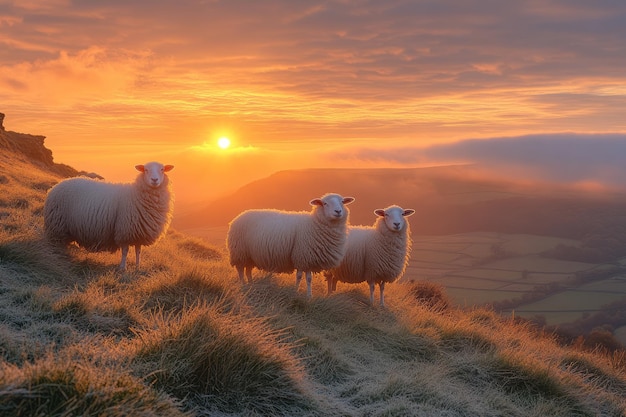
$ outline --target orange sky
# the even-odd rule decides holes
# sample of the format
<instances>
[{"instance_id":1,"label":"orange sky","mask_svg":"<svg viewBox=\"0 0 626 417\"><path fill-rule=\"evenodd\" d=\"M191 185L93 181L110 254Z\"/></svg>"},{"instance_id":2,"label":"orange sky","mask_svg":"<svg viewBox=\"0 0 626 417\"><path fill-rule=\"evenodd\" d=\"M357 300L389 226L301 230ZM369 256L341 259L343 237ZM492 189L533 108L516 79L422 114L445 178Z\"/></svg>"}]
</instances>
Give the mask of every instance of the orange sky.
<instances>
[{"instance_id":1,"label":"orange sky","mask_svg":"<svg viewBox=\"0 0 626 417\"><path fill-rule=\"evenodd\" d=\"M356 0L316 1L269 0L265 1L68 1L0 0L0 112L6 113L5 129L44 136L57 161L98 173L113 181L131 181L135 164L155 160L177 165L171 174L179 200L188 201L212 197L280 169L332 166L412 166L429 162L424 158L408 159L389 156L398 153L471 139L571 132L591 135L626 132L626 2L604 0L589 2L560 0L480 1ZM216 147L218 137L229 136L233 147L225 151ZM362 158L380 148L384 150L379 158Z\"/></svg>"}]
</instances>

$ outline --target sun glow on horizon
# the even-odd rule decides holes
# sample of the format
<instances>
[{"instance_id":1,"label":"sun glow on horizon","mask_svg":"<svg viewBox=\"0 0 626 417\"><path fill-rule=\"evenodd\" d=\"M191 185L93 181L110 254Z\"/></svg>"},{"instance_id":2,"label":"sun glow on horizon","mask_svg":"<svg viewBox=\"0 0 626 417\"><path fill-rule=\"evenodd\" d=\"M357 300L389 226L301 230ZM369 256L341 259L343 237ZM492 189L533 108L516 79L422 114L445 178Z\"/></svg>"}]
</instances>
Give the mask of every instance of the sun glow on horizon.
<instances>
[{"instance_id":1,"label":"sun glow on horizon","mask_svg":"<svg viewBox=\"0 0 626 417\"><path fill-rule=\"evenodd\" d=\"M230 147L231 143L230 139L226 137L222 137L218 139L217 143L219 148L224 149L226 149Z\"/></svg>"}]
</instances>

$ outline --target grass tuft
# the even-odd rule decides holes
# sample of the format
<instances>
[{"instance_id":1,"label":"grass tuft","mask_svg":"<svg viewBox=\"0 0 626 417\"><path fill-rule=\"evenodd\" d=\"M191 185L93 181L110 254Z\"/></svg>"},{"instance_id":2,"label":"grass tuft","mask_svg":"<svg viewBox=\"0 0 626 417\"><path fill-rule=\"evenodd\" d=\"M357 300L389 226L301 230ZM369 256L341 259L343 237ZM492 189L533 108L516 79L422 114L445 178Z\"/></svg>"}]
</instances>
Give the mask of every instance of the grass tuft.
<instances>
[{"instance_id":1,"label":"grass tuft","mask_svg":"<svg viewBox=\"0 0 626 417\"><path fill-rule=\"evenodd\" d=\"M131 328L135 327L141 319L137 306L123 298L103 295L100 285L90 285L85 291L75 290L71 293L62 297L52 305L52 309L61 319L72 323L79 329L90 332L94 332L112 335L132 335Z\"/></svg>"},{"instance_id":2,"label":"grass tuft","mask_svg":"<svg viewBox=\"0 0 626 417\"><path fill-rule=\"evenodd\" d=\"M565 398L567 395L565 388L556 375L548 369L530 361L524 362L518 358L506 353L501 353L493 356L486 363L486 367L494 381L500 388L506 392L515 394L524 399L530 399L534 397L557 398Z\"/></svg>"},{"instance_id":3,"label":"grass tuft","mask_svg":"<svg viewBox=\"0 0 626 417\"><path fill-rule=\"evenodd\" d=\"M591 358L581 353L568 355L562 358L560 366L569 372L578 374L586 381L604 390L607 390L616 395L623 395L626 391L626 382L620 379L615 372L601 367Z\"/></svg>"},{"instance_id":4,"label":"grass tuft","mask_svg":"<svg viewBox=\"0 0 626 417\"><path fill-rule=\"evenodd\" d=\"M18 417L37 416L59 416L82 415L112 416L131 415L177 417L185 416L170 398L148 387L138 379L117 369L107 369L84 363L78 364L69 358L64 357L56 358L51 355L33 363L26 363L23 368L0 362L0 411L2 415Z\"/></svg>"},{"instance_id":5,"label":"grass tuft","mask_svg":"<svg viewBox=\"0 0 626 417\"><path fill-rule=\"evenodd\" d=\"M491 336L484 334L476 329L460 326L450 326L452 327L443 328L440 337L440 343L443 349L455 352L459 352L468 350L472 350L476 352L489 352L496 351L498 348L496 342L492 340Z\"/></svg>"},{"instance_id":6,"label":"grass tuft","mask_svg":"<svg viewBox=\"0 0 626 417\"><path fill-rule=\"evenodd\" d=\"M234 287L216 279L213 279L199 269L195 268L190 270L182 270L174 276L164 273L156 274L141 286L139 297L143 300L143 308L152 311L163 310L169 312L181 312L187 305L199 302L209 303L214 302L235 303Z\"/></svg>"},{"instance_id":7,"label":"grass tuft","mask_svg":"<svg viewBox=\"0 0 626 417\"><path fill-rule=\"evenodd\" d=\"M222 258L222 254L217 250L203 241L199 239L195 238L188 238L182 242L178 244L179 249L187 253L193 257L193 258L207 260L217 260Z\"/></svg>"},{"instance_id":8,"label":"grass tuft","mask_svg":"<svg viewBox=\"0 0 626 417\"><path fill-rule=\"evenodd\" d=\"M77 292L64 297L52 306L54 311L61 317L65 319L76 319L84 317L92 308L91 300L83 293Z\"/></svg>"},{"instance_id":9,"label":"grass tuft","mask_svg":"<svg viewBox=\"0 0 626 417\"><path fill-rule=\"evenodd\" d=\"M451 302L445 291L444 287L438 284L428 281L411 281L408 285L408 292L420 303L435 311L441 311L446 310L451 306Z\"/></svg>"},{"instance_id":10,"label":"grass tuft","mask_svg":"<svg viewBox=\"0 0 626 417\"><path fill-rule=\"evenodd\" d=\"M264 320L232 314L226 314L217 306L202 305L194 307L175 317L164 314L156 314L154 320L158 328L139 331L136 358L139 367L143 366L154 367L149 374L153 384L179 399L192 398L197 407L224 412L240 412L248 410L261 414L281 415L287 410L294 412L308 408L308 402L303 394L302 384L303 372L283 339L283 334L271 329Z\"/></svg>"},{"instance_id":11,"label":"grass tuft","mask_svg":"<svg viewBox=\"0 0 626 417\"><path fill-rule=\"evenodd\" d=\"M315 338L305 338L301 340L300 345L297 349L304 362L306 368L310 376L316 381L327 386L340 384L346 382L348 378L354 375L356 371L351 367L350 363L340 357L336 349L323 340Z\"/></svg>"}]
</instances>

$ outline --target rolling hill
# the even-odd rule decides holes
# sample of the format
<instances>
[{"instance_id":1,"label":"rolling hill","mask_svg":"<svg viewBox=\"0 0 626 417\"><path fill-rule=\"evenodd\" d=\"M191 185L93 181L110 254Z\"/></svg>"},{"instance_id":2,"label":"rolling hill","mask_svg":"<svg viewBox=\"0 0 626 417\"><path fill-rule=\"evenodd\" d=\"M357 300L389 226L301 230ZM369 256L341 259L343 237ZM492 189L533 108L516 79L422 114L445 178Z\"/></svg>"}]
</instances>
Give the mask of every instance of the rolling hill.
<instances>
[{"instance_id":1,"label":"rolling hill","mask_svg":"<svg viewBox=\"0 0 626 417\"><path fill-rule=\"evenodd\" d=\"M413 232L422 235L440 235L481 231L509 233L528 233L578 239L596 233L601 229L616 229L626 232L626 222L621 213L626 212L626 194L613 191L587 191L578 187L535 182L523 183L487 175L476 166L444 166L427 168L351 169L314 169L282 171L248 184L230 195L208 203L202 209L190 210L179 208L174 220L174 226L180 229L224 226L241 211L252 208L271 208L287 210L310 210L308 201L327 192L335 192L356 197L356 201L349 206L351 224L372 224L374 220L373 210L393 204L416 209L416 215L412 217Z\"/></svg>"}]
</instances>

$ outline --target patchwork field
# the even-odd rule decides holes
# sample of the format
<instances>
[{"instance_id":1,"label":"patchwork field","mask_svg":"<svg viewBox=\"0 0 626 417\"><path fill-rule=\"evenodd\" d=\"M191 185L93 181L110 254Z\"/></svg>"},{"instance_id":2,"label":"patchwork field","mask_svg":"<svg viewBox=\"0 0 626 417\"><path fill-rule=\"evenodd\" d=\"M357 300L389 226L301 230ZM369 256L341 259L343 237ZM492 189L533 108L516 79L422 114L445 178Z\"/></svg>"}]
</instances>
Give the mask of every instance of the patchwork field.
<instances>
[{"instance_id":1,"label":"patchwork field","mask_svg":"<svg viewBox=\"0 0 626 417\"><path fill-rule=\"evenodd\" d=\"M414 235L411 259L403 280L426 280L443 285L450 297L457 305L470 307L519 298L540 286L557 283L565 286L564 290L536 301L515 308L514 315L524 317L544 316L548 325L555 325L571 322L597 311L604 305L626 297L626 277L613 277L579 286L571 284L576 273L600 270L607 265L552 259L539 255L561 244L575 246L579 244L575 240L533 235L480 232L442 236L422 236ZM225 245L226 227L216 227L189 229L184 232L201 237L216 245ZM621 329L614 335L626 344L626 329Z\"/></svg>"},{"instance_id":2,"label":"patchwork field","mask_svg":"<svg viewBox=\"0 0 626 417\"><path fill-rule=\"evenodd\" d=\"M610 279L595 282L575 288L568 289L564 291L536 302L525 305L522 309L516 310L516 314L531 316L537 314L541 314L545 316L549 325L554 325L573 321L585 314L597 312L603 306L626 297L626 280L622 277L615 277Z\"/></svg>"},{"instance_id":3,"label":"patchwork field","mask_svg":"<svg viewBox=\"0 0 626 417\"><path fill-rule=\"evenodd\" d=\"M576 273L602 270L607 265L552 259L539 255L560 244L576 246L577 242L568 239L520 234L474 233L453 236L415 237L411 262L404 279L423 279L438 283L446 288L449 296L459 305L472 306L518 298L533 291L538 285L563 284L564 290L537 301L522 305L515 309L514 315L523 317L544 316L548 325L555 325L571 322L597 311L603 306L626 297L626 280L622 277L613 277L584 285L576 286L573 282Z\"/></svg>"}]
</instances>

